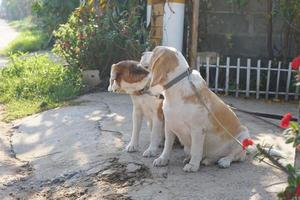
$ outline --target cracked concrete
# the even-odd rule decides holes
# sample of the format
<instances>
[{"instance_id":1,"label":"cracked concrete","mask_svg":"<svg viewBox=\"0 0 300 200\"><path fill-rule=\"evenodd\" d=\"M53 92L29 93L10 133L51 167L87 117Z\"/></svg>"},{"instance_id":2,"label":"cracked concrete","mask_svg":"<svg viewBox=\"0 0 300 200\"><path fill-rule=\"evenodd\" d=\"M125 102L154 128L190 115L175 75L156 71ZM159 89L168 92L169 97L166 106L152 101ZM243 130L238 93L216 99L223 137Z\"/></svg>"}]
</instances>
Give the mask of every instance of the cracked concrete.
<instances>
[{"instance_id":1,"label":"cracked concrete","mask_svg":"<svg viewBox=\"0 0 300 200\"><path fill-rule=\"evenodd\" d=\"M131 112L132 106L129 96L109 93L93 93L78 98L79 105L54 109L19 120L14 122L14 125L3 125L7 128L0 135L2 143L0 147L0 199L140 199L242 199L249 199L253 200L266 199L274 199L276 195L284 186L283 182L286 178L285 174L265 164L254 161L249 157L246 162L232 165L230 169L220 169L215 166L203 167L196 173L190 174L183 172L183 151L179 146L175 147L169 166L155 169L152 164L154 158L143 158L142 153L147 147L150 136L148 129L144 123L141 133L140 144L140 151L135 153L124 152L125 145L129 142L131 133ZM285 144L279 129L256 118L242 113L238 113L241 120L250 130L255 140L272 144L286 153L289 162L293 161L293 151L291 147ZM238 99L226 97L225 101L235 106L249 109L253 111L263 111L281 114L288 112L297 113L297 104L270 104L262 101ZM12 148L17 159L13 159ZM12 145L10 148L9 139Z\"/></svg>"}]
</instances>

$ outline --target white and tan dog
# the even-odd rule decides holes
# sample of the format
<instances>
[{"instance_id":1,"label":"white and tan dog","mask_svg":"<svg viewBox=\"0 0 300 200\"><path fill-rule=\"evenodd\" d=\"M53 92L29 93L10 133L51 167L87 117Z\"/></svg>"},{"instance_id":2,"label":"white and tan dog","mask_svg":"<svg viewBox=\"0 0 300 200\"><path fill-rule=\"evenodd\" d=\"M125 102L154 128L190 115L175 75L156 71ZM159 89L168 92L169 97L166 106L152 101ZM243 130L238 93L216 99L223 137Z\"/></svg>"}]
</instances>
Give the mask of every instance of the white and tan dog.
<instances>
[{"instance_id":1,"label":"white and tan dog","mask_svg":"<svg viewBox=\"0 0 300 200\"><path fill-rule=\"evenodd\" d=\"M186 153L190 153L190 159L183 169L187 172L193 172L198 170L201 162L205 165L217 162L220 167L229 167L232 161L243 161L246 155L241 146L228 135L213 116L240 141L250 137L247 128L243 127L234 112L216 95L207 87L205 82L198 71L194 71L167 89L166 85L188 70L189 66L182 54L173 48L168 47L158 46L151 52L145 53L140 62L142 66L148 66L151 73L150 91L154 94L162 93L164 95L163 110L165 118L165 143L163 152L154 162L154 166L162 166L167 165L171 152L174 140L176 135L184 146ZM192 81L201 97L204 102L200 102L193 91L189 81ZM209 111L201 104L205 103L209 109Z\"/></svg>"},{"instance_id":2,"label":"white and tan dog","mask_svg":"<svg viewBox=\"0 0 300 200\"><path fill-rule=\"evenodd\" d=\"M162 99L158 99L158 98L145 93L144 89L148 87L150 82L149 72L142 68L138 66L138 62L134 61L126 60L112 65L111 70L110 84L107 91L117 92L121 92L125 93L130 94L132 100L133 106L133 112L132 116L133 124L133 129L131 138L130 142L126 148L127 152L133 152L138 150L139 136L143 117L147 118L148 125L151 129L150 144L147 150L143 154L143 156L148 157L155 156L158 154L159 146L163 138L164 132L164 118L162 110Z\"/></svg>"}]
</instances>

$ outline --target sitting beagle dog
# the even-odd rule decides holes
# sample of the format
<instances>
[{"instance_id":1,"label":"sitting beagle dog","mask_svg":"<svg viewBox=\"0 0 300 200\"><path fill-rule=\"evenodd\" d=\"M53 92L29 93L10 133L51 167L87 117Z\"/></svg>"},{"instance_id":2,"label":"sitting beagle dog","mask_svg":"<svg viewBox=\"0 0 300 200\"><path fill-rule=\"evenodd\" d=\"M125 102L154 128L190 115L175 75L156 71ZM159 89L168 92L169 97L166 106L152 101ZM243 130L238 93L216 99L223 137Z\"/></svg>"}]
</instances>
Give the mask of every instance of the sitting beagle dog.
<instances>
[{"instance_id":1,"label":"sitting beagle dog","mask_svg":"<svg viewBox=\"0 0 300 200\"><path fill-rule=\"evenodd\" d=\"M130 142L125 149L129 152L133 152L138 150L139 136L143 117L147 118L148 125L151 129L150 144L147 150L143 154L143 156L148 157L157 156L159 149L159 145L161 144L164 134L164 117L162 109L162 104L163 100L151 95L147 92L147 88L149 88L150 79L148 71L138 66L138 62L130 60L126 60L112 65L111 70L110 80L110 84L107 91L128 93L131 97L133 105L133 112L132 116L133 124L133 129Z\"/></svg>"},{"instance_id":2,"label":"sitting beagle dog","mask_svg":"<svg viewBox=\"0 0 300 200\"><path fill-rule=\"evenodd\" d=\"M150 84L150 91L154 94L163 94L164 98L163 105L163 111L165 119L165 142L163 152L154 162L154 166L164 166L168 163L176 134L186 151L190 156L188 163L184 166L183 170L187 172L194 172L198 170L201 162L205 165L208 165L217 162L220 167L225 168L230 166L231 162L236 161L244 161L246 153L242 148L232 137L232 136L241 141L249 137L249 132L246 127L242 126L239 120L233 111L215 94L207 87L206 83L198 71L194 70L190 71L189 66L182 54L175 49L170 47L158 46L151 52L146 52L139 63L143 66L149 66L151 79ZM190 84L194 85L194 90ZM226 128L230 134L225 131Z\"/></svg>"}]
</instances>

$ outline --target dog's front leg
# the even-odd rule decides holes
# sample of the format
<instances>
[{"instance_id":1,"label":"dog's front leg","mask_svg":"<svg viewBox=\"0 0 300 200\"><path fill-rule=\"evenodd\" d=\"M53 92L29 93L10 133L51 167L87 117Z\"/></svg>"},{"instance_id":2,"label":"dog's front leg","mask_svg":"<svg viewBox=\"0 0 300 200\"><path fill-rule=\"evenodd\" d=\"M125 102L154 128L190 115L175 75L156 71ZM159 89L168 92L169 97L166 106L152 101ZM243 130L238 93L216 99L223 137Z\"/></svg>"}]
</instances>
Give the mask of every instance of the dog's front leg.
<instances>
[{"instance_id":1,"label":"dog's front leg","mask_svg":"<svg viewBox=\"0 0 300 200\"><path fill-rule=\"evenodd\" d=\"M165 142L163 151L159 158L155 159L153 163L154 166L163 166L167 165L170 158L170 156L174 142L175 138L175 135L168 127L166 123L165 128Z\"/></svg>"},{"instance_id":2,"label":"dog's front leg","mask_svg":"<svg viewBox=\"0 0 300 200\"><path fill-rule=\"evenodd\" d=\"M203 149L205 137L205 134L203 130L202 129L199 133L199 129L193 129L191 133L191 138L192 142L191 147L191 158L189 162L184 166L183 170L187 172L195 172L199 169L200 163L202 159L203 153Z\"/></svg>"},{"instance_id":3,"label":"dog's front leg","mask_svg":"<svg viewBox=\"0 0 300 200\"><path fill-rule=\"evenodd\" d=\"M133 152L138 150L139 135L142 123L143 115L143 113L141 109L137 107L135 107L134 105L132 118L133 122L133 129L130 142L125 149L129 152Z\"/></svg>"},{"instance_id":4,"label":"dog's front leg","mask_svg":"<svg viewBox=\"0 0 300 200\"><path fill-rule=\"evenodd\" d=\"M146 151L143 154L144 157L149 157L156 156L158 152L160 143L161 143L163 135L163 126L164 124L162 120L157 117L154 117L152 121L153 122L153 126L151 130L151 137L150 144Z\"/></svg>"}]
</instances>

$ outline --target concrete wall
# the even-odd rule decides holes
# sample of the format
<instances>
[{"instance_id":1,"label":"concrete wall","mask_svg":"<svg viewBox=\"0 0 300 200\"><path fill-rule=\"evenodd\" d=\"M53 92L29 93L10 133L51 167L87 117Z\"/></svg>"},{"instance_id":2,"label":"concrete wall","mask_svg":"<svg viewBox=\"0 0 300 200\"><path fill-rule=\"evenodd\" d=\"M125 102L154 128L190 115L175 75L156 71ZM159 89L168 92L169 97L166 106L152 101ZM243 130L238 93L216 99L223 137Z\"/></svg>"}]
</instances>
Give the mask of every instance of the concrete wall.
<instances>
[{"instance_id":1,"label":"concrete wall","mask_svg":"<svg viewBox=\"0 0 300 200\"><path fill-rule=\"evenodd\" d=\"M226 0L201 0L199 35L199 51L214 51L222 55L261 58L268 58L267 45L267 25L268 21L267 14L267 0L248 0L248 4L244 7L240 8L237 5L228 3ZM275 57L279 54L278 50L281 50L283 45L283 19L279 16L273 16L273 50ZM293 50L291 50L291 56L293 56ZM276 3L272 6L276 8Z\"/></svg>"}]
</instances>

